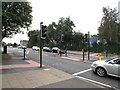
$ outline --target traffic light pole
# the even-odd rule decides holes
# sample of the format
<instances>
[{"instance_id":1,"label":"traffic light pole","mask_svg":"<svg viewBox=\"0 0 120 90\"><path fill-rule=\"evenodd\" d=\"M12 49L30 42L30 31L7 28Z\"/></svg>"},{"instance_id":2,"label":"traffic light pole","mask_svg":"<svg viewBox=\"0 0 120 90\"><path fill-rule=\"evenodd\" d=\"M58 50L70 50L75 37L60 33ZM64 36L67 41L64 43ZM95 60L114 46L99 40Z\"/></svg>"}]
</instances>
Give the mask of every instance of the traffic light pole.
<instances>
[{"instance_id":1,"label":"traffic light pole","mask_svg":"<svg viewBox=\"0 0 120 90\"><path fill-rule=\"evenodd\" d=\"M42 29L42 25L43 23L41 21L40 26L40 68L42 68L42 44L41 41L42 43L41 35Z\"/></svg>"},{"instance_id":2,"label":"traffic light pole","mask_svg":"<svg viewBox=\"0 0 120 90\"><path fill-rule=\"evenodd\" d=\"M84 37L83 40L83 47L82 51L83 55L83 62L84 60Z\"/></svg>"},{"instance_id":3,"label":"traffic light pole","mask_svg":"<svg viewBox=\"0 0 120 90\"><path fill-rule=\"evenodd\" d=\"M90 60L90 43L89 45L90 41L89 43L90 33L88 31L88 60Z\"/></svg>"}]
</instances>

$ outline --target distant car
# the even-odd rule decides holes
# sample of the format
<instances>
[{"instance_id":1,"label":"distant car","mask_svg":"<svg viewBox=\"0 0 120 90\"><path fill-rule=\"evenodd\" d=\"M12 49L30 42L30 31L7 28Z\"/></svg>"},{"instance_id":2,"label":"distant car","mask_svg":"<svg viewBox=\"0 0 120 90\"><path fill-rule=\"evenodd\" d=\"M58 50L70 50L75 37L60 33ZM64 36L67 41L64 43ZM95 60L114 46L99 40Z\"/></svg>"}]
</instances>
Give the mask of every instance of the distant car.
<instances>
[{"instance_id":1,"label":"distant car","mask_svg":"<svg viewBox=\"0 0 120 90\"><path fill-rule=\"evenodd\" d=\"M117 76L115 77L120 77L120 57L116 58L108 60L104 60L94 61L91 65L92 70L98 75L102 77L108 75Z\"/></svg>"},{"instance_id":2,"label":"distant car","mask_svg":"<svg viewBox=\"0 0 120 90\"><path fill-rule=\"evenodd\" d=\"M34 46L33 45L32 50L36 50L37 51L41 49L37 46Z\"/></svg>"},{"instance_id":3,"label":"distant car","mask_svg":"<svg viewBox=\"0 0 120 90\"><path fill-rule=\"evenodd\" d=\"M57 50L61 50L57 47L53 47L52 50L53 53L57 53Z\"/></svg>"},{"instance_id":4,"label":"distant car","mask_svg":"<svg viewBox=\"0 0 120 90\"><path fill-rule=\"evenodd\" d=\"M26 46L22 46L22 49L26 49L27 47Z\"/></svg>"},{"instance_id":5,"label":"distant car","mask_svg":"<svg viewBox=\"0 0 120 90\"><path fill-rule=\"evenodd\" d=\"M18 48L22 48L22 46L18 46Z\"/></svg>"},{"instance_id":6,"label":"distant car","mask_svg":"<svg viewBox=\"0 0 120 90\"><path fill-rule=\"evenodd\" d=\"M43 47L43 51L51 52L51 49L48 47Z\"/></svg>"},{"instance_id":7,"label":"distant car","mask_svg":"<svg viewBox=\"0 0 120 90\"><path fill-rule=\"evenodd\" d=\"M65 54L66 53L65 50L61 50L61 49L57 47L53 47L52 50L53 53L57 53L57 49L58 51L59 49L61 54Z\"/></svg>"},{"instance_id":8,"label":"distant car","mask_svg":"<svg viewBox=\"0 0 120 90\"><path fill-rule=\"evenodd\" d=\"M60 50L61 55L62 54L65 54L67 52L64 50Z\"/></svg>"},{"instance_id":9,"label":"distant car","mask_svg":"<svg viewBox=\"0 0 120 90\"><path fill-rule=\"evenodd\" d=\"M11 49L13 46L10 46Z\"/></svg>"}]
</instances>

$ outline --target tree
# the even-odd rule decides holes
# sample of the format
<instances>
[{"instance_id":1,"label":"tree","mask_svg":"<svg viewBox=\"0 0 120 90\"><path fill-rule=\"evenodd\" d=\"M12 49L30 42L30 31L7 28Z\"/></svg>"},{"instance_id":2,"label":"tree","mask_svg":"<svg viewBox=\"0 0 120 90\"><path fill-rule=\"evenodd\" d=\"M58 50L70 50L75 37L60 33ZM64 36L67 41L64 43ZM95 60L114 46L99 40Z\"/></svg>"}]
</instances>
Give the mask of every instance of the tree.
<instances>
[{"instance_id":1,"label":"tree","mask_svg":"<svg viewBox=\"0 0 120 90\"><path fill-rule=\"evenodd\" d=\"M49 39L49 42L54 43L55 39L57 36L56 35L56 31L57 33L56 28L57 26L55 22L51 22L53 23L48 25L50 26L47 27L47 39Z\"/></svg>"},{"instance_id":2,"label":"tree","mask_svg":"<svg viewBox=\"0 0 120 90\"><path fill-rule=\"evenodd\" d=\"M37 46L39 45L40 35L40 31L38 30L33 30L28 32L29 42L28 43L28 47Z\"/></svg>"},{"instance_id":3,"label":"tree","mask_svg":"<svg viewBox=\"0 0 120 90\"><path fill-rule=\"evenodd\" d=\"M17 47L17 43L15 43L14 42L13 47Z\"/></svg>"},{"instance_id":4,"label":"tree","mask_svg":"<svg viewBox=\"0 0 120 90\"><path fill-rule=\"evenodd\" d=\"M98 34L100 39L103 41L104 40L110 45L113 43L118 43L119 41L118 42L118 37L120 37L120 31L118 27L120 27L117 22L118 18L118 14L116 9L110 9L109 7L107 8L103 7L103 11L104 15L103 13L103 18L102 18L100 27L98 29L99 34Z\"/></svg>"},{"instance_id":5,"label":"tree","mask_svg":"<svg viewBox=\"0 0 120 90\"><path fill-rule=\"evenodd\" d=\"M31 7L29 2L2 2L2 39L5 37L9 37L19 32L20 32L20 28L28 28L30 26L32 19L32 14L31 16L32 8L33 7Z\"/></svg>"},{"instance_id":6,"label":"tree","mask_svg":"<svg viewBox=\"0 0 120 90\"><path fill-rule=\"evenodd\" d=\"M60 44L61 42L61 36L63 33L64 37L64 42L66 43L70 42L72 37L73 27L75 27L74 23L72 23L74 22L70 20L70 17L66 18L61 17L59 21L58 20L58 24L57 25L54 21L52 24L49 24L47 32L48 37L50 40L52 42L56 44Z\"/></svg>"},{"instance_id":7,"label":"tree","mask_svg":"<svg viewBox=\"0 0 120 90\"><path fill-rule=\"evenodd\" d=\"M110 9L108 6L107 8L103 7L103 17L101 21L100 27L98 29L98 33L99 31L98 36L101 42L102 41L104 46L104 50L105 49L110 53L115 53L120 54L120 50L119 52L120 48L120 22L117 21L119 21L118 18L118 13L116 9L114 8L115 9Z\"/></svg>"},{"instance_id":8,"label":"tree","mask_svg":"<svg viewBox=\"0 0 120 90\"><path fill-rule=\"evenodd\" d=\"M73 48L77 50L81 50L83 47L83 41L84 35L80 32L76 32L74 31L72 38L72 43L71 43Z\"/></svg>"}]
</instances>

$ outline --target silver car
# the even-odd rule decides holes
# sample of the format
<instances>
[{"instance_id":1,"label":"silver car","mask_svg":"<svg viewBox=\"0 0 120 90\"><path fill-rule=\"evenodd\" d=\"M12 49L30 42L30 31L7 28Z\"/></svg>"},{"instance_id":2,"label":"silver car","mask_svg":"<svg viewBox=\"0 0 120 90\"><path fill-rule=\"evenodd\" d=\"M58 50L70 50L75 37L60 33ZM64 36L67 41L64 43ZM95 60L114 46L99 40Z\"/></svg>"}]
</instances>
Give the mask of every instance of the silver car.
<instances>
[{"instance_id":1,"label":"silver car","mask_svg":"<svg viewBox=\"0 0 120 90\"><path fill-rule=\"evenodd\" d=\"M37 46L34 46L33 45L32 50L36 50L37 51L41 49Z\"/></svg>"},{"instance_id":2,"label":"silver car","mask_svg":"<svg viewBox=\"0 0 120 90\"><path fill-rule=\"evenodd\" d=\"M108 60L104 60L94 61L91 65L92 70L98 75L102 77L103 76L110 75L118 77L120 77L120 57L116 58Z\"/></svg>"}]
</instances>

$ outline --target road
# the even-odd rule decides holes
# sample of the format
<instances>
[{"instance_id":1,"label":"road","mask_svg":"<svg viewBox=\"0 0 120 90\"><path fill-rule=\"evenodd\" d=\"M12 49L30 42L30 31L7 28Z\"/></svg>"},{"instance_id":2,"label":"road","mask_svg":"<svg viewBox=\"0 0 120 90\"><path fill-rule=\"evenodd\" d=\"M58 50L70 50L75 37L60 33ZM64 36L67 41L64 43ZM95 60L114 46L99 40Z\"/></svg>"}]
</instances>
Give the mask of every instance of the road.
<instances>
[{"instance_id":1,"label":"road","mask_svg":"<svg viewBox=\"0 0 120 90\"><path fill-rule=\"evenodd\" d=\"M92 72L90 67L91 65L91 63L83 62L82 57L82 55L68 54L67 58L65 55L60 56L55 53L45 52L43 52L43 65L50 67L53 67L57 69L61 70L65 72L73 75L77 78L83 79L88 81L92 83L94 83L108 87L119 88L120 90L120 78L110 76L104 77L100 77L95 74ZM33 51L32 49L27 49L26 52L26 56L30 59L35 61L39 63L39 56L37 51ZM23 56L23 49L12 48L12 49L9 48L8 50L11 52L13 52L22 56ZM95 56L91 56L91 58L96 58Z\"/></svg>"}]
</instances>

